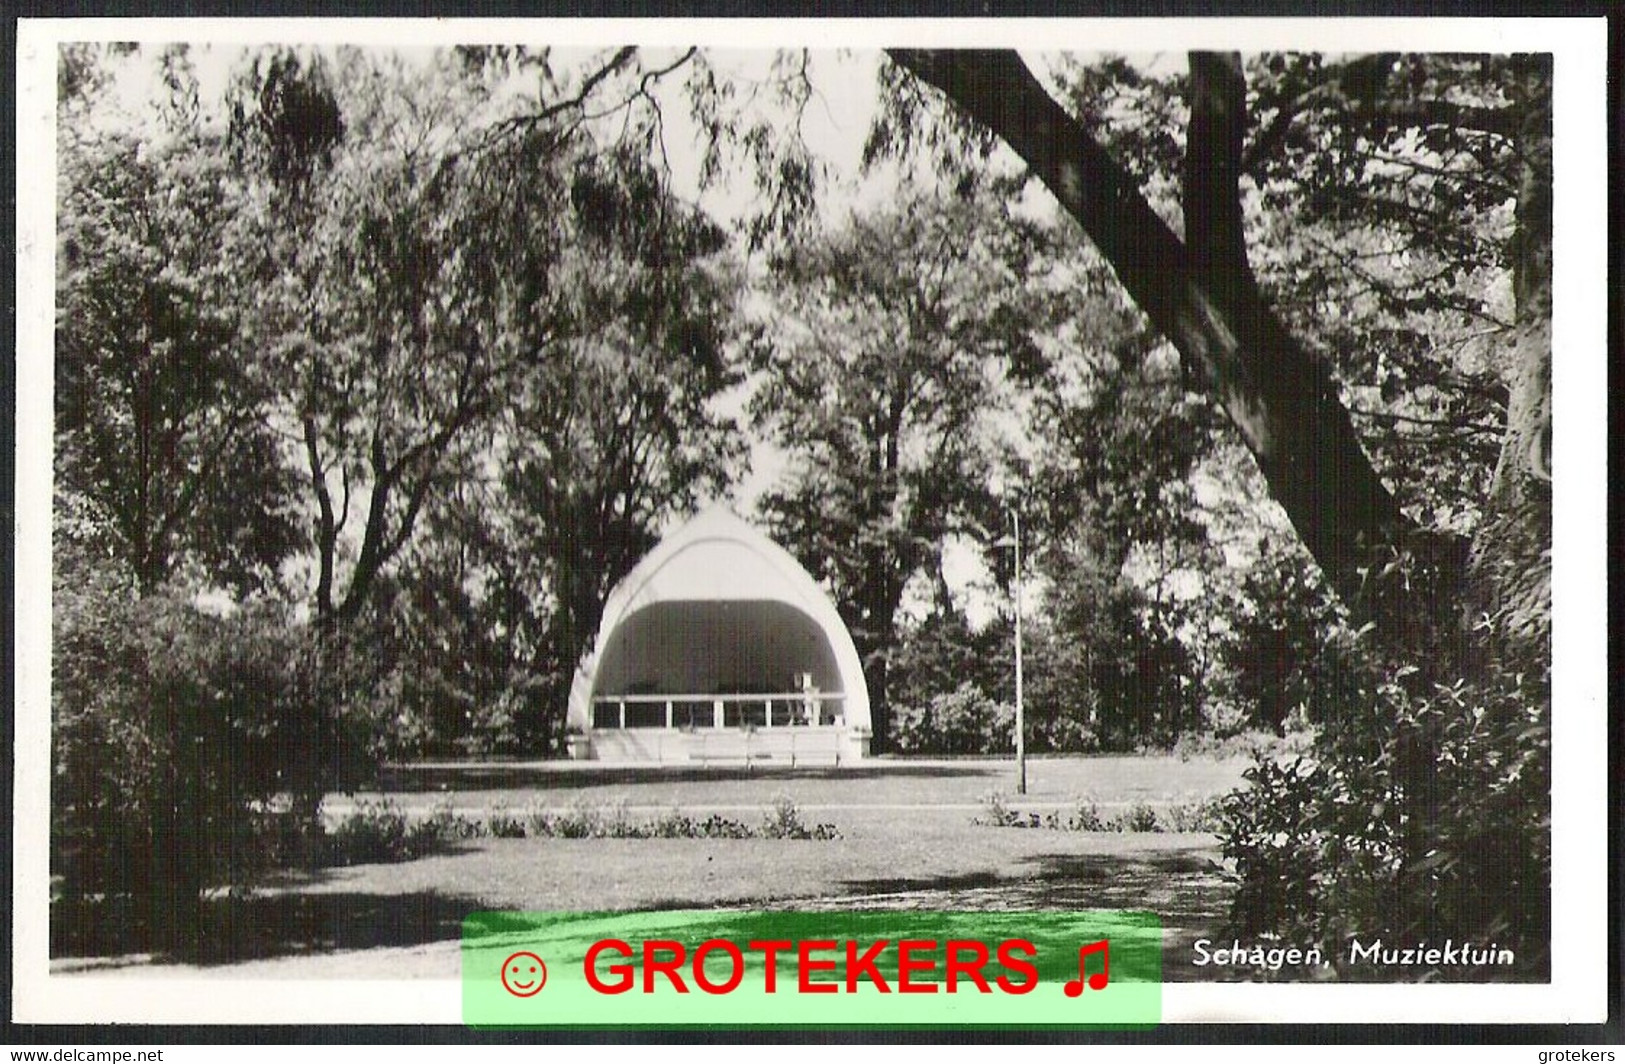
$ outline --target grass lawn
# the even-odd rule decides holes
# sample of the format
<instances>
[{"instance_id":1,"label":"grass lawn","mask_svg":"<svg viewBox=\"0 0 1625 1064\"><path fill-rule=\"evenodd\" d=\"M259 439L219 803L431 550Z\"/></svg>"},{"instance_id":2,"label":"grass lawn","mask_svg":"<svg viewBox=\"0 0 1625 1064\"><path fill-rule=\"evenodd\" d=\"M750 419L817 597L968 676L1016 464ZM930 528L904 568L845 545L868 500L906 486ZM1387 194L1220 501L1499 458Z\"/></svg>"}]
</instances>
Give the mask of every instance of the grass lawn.
<instances>
[{"instance_id":1,"label":"grass lawn","mask_svg":"<svg viewBox=\"0 0 1625 1064\"><path fill-rule=\"evenodd\" d=\"M1084 796L1106 810L1139 802L1162 808L1220 795L1239 783L1243 762L1118 757L1030 761L1028 798L1014 796L1014 765L1008 762L876 762L857 769L785 771L621 769L588 765L497 765L399 768L388 775L385 790L409 810L448 800L462 810L623 801L634 810L716 811L754 821L777 794L791 795L808 823L833 822L843 837L832 841L772 839L475 839L451 852L396 864L364 865L285 877L234 908L205 957L187 958L222 973L259 977L456 977L462 915L480 909L583 911L726 907L885 908L992 911L1118 908L1156 911L1165 925L1165 979L1189 978L1190 943L1215 930L1229 900L1212 835L1101 833L991 827L974 823L984 792L1003 789L1014 808L1057 808ZM116 960L81 956L58 959L57 970L107 969ZM196 966L139 960L131 973L196 972Z\"/></svg>"},{"instance_id":2,"label":"grass lawn","mask_svg":"<svg viewBox=\"0 0 1625 1064\"><path fill-rule=\"evenodd\" d=\"M1017 797L1014 760L874 760L857 767L788 770L781 767L755 766L748 772L740 768L620 767L588 762L399 766L385 772L381 789L408 809L424 808L449 799L455 807L478 810L501 804L516 810L536 800L557 808L578 800L596 804L623 801L635 808L711 810L765 807L779 793L788 793L803 810L879 806L979 808L986 792L1003 791L1014 805L1055 808L1086 797L1107 810L1143 802L1157 806L1184 804L1223 794L1239 786L1246 759L1185 761L1172 756L1112 756L1091 758L1028 760L1028 795ZM330 812L345 810L353 801L345 796L333 795L326 804Z\"/></svg>"}]
</instances>

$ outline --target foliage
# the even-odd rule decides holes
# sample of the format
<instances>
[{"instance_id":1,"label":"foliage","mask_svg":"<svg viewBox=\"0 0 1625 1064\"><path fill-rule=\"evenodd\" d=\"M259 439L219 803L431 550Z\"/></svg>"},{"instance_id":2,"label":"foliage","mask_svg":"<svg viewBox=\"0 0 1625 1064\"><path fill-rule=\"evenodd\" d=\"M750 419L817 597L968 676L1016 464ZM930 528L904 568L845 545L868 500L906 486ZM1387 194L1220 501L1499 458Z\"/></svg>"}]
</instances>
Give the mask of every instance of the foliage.
<instances>
[{"instance_id":1,"label":"foliage","mask_svg":"<svg viewBox=\"0 0 1625 1064\"><path fill-rule=\"evenodd\" d=\"M776 838L804 837L807 831L801 820L799 811L794 800L789 794L781 792L773 797L772 806L765 816L762 829L766 836Z\"/></svg>"},{"instance_id":2,"label":"foliage","mask_svg":"<svg viewBox=\"0 0 1625 1064\"><path fill-rule=\"evenodd\" d=\"M1159 821L1155 810L1142 801L1133 805L1117 817L1113 818L1109 825L1126 832L1153 832L1159 830Z\"/></svg>"},{"instance_id":3,"label":"foliage","mask_svg":"<svg viewBox=\"0 0 1625 1064\"><path fill-rule=\"evenodd\" d=\"M546 50L468 49L411 60L357 49L252 49L217 114L204 105L185 48L67 46L59 63L54 862L69 893L144 895L154 922L291 854L326 790L360 782L381 752L491 755L541 749L557 737L566 686L607 593L673 517L729 489L749 444L777 446L789 464L760 507L777 535L832 590L865 658L879 735L910 752L985 752L1009 747L1009 620L974 630L954 604L943 563L950 540L978 547L1002 591L1010 578L993 532L1020 506L1040 607L1025 619L1032 750L1197 748L1206 732L1290 731L1309 751L1271 743L1227 815L1240 924L1329 943L1348 930L1539 937L1548 874L1549 459L1549 132L1540 123L1550 59L1532 56L1252 55L1239 70L1234 188L1205 186L1227 154L1210 112L1220 82L1108 58L1057 58L1043 87L1011 55L895 53L864 162L918 154L908 189L815 232L807 226L824 173L791 121L780 128L694 49L656 67L625 47L565 71ZM437 845L473 834L740 836L805 828L788 805L762 828L719 817L634 823L623 808L401 822L386 805L343 827L358 853ZM678 75L704 140L703 182L747 159L761 200L739 236L770 255L771 293L748 302L729 232L673 192L658 95ZM118 133L107 132L113 62L153 62L166 98ZM813 96L808 54L782 54L763 85L797 115ZM1477 536L1475 584L1398 538ZM1096 246L1050 223L1027 175L1037 173ZM1076 132L1072 164L1117 155L1065 183L1041 155ZM1130 810L1110 824L1206 824L1203 811ZM1344 611L1374 610L1393 658L1376 658ZM975 69L1011 90L990 108L954 80ZM1052 139L1035 146L1025 116L1048 103ZM1460 616L1487 618L1487 639L1454 639ZM1415 617L1445 617L1443 639L1415 640ZM1325 573L1280 542L1289 522ZM929 619L909 625L903 604L925 597ZM753 439L729 415L746 395ZM999 822L1048 823L1000 806Z\"/></svg>"},{"instance_id":4,"label":"foliage","mask_svg":"<svg viewBox=\"0 0 1625 1064\"><path fill-rule=\"evenodd\" d=\"M252 53L232 84L230 144L245 169L241 271L268 287L250 319L297 445L315 543L311 593L319 622L368 630L400 696L400 753L518 753L550 742L575 662L595 632L603 595L651 544L664 520L725 487L739 442L712 400L737 382L731 364L733 289L724 233L701 212L676 199L648 144L595 141L573 112L531 121L487 81L509 67L548 71L546 54L467 51L411 65L368 51L273 50Z\"/></svg>"},{"instance_id":5,"label":"foliage","mask_svg":"<svg viewBox=\"0 0 1625 1064\"><path fill-rule=\"evenodd\" d=\"M888 678L891 699L905 715L911 707L928 707L934 697L951 692L969 681L990 694L1008 686L1012 668L1009 632L995 621L981 631L974 631L964 612L950 607L934 609L918 622L899 626L898 644L892 654Z\"/></svg>"},{"instance_id":6,"label":"foliage","mask_svg":"<svg viewBox=\"0 0 1625 1064\"><path fill-rule=\"evenodd\" d=\"M321 623L352 623L367 605L374 585L413 539L417 523L489 420L521 353L494 318L546 269L551 244L538 239L527 253L504 241L532 235L512 224L516 200L559 195L555 170L538 166L534 183L514 186L500 162L459 152L445 141L449 129L474 117L479 102L461 91L438 64L412 72L354 51L328 56L274 50L253 55L231 86L233 121L230 143L245 165L245 202L239 218L242 280L264 288L250 321L297 448L315 540L313 603ZM556 328L556 309L536 307L539 330ZM336 116L312 126L297 117L306 111ZM408 104L419 93L436 102L422 109Z\"/></svg>"},{"instance_id":7,"label":"foliage","mask_svg":"<svg viewBox=\"0 0 1625 1064\"><path fill-rule=\"evenodd\" d=\"M375 765L382 726L367 656L294 622L285 606L262 600L227 609L224 615L202 609L195 595L170 582L143 593L101 521L77 518L87 507L71 493L61 496L54 546L52 715L53 719L52 869L67 897L131 898L139 921L154 942L188 946L205 892L249 889L272 867L306 862L320 853L316 813L324 793L365 783Z\"/></svg>"},{"instance_id":8,"label":"foliage","mask_svg":"<svg viewBox=\"0 0 1625 1064\"><path fill-rule=\"evenodd\" d=\"M415 818L408 815L393 798L362 799L327 832L324 841L324 859L327 864L342 865L406 861L446 850L457 842L486 837L523 837L523 824L505 811L493 810L488 823L469 818L452 808L449 798L442 800L423 817Z\"/></svg>"},{"instance_id":9,"label":"foliage","mask_svg":"<svg viewBox=\"0 0 1625 1064\"><path fill-rule=\"evenodd\" d=\"M1045 283L1050 235L997 199L913 193L890 207L856 214L834 231L806 242L778 260L773 324L754 351L759 383L750 405L757 427L791 455L790 471L758 504L775 534L815 576L827 581L864 661L879 748L892 743L888 670L897 642L898 609L910 580L938 572L945 537L956 528L980 528L988 511L987 471L997 459L998 408L1004 404L1005 378L1034 373L1043 360L1040 340L1052 326L1054 303Z\"/></svg>"},{"instance_id":10,"label":"foliage","mask_svg":"<svg viewBox=\"0 0 1625 1064\"><path fill-rule=\"evenodd\" d=\"M237 282L220 250L238 205L219 144L191 127L152 143L128 134L85 131L67 120L60 141L56 355L57 476L64 488L94 500L117 544L118 555L145 590L152 590L185 567L189 576L243 594L275 585L277 566L304 541L291 511L294 480L282 463L276 434L266 419L270 403L233 290Z\"/></svg>"},{"instance_id":11,"label":"foliage","mask_svg":"<svg viewBox=\"0 0 1625 1064\"><path fill-rule=\"evenodd\" d=\"M524 838L527 833L527 826L524 819L508 810L505 805L497 805L490 811L486 824L490 836L494 838Z\"/></svg>"},{"instance_id":12,"label":"foliage","mask_svg":"<svg viewBox=\"0 0 1625 1064\"><path fill-rule=\"evenodd\" d=\"M378 801L362 800L329 830L326 842L329 863L344 865L406 860L410 855L408 817L395 800L386 798Z\"/></svg>"},{"instance_id":13,"label":"foliage","mask_svg":"<svg viewBox=\"0 0 1625 1064\"><path fill-rule=\"evenodd\" d=\"M993 789L985 793L981 799L984 811L980 817L976 818L976 822L996 826L1014 826L1019 816L1009 805L1009 796L1001 790Z\"/></svg>"},{"instance_id":14,"label":"foliage","mask_svg":"<svg viewBox=\"0 0 1625 1064\"><path fill-rule=\"evenodd\" d=\"M713 814L702 820L672 809L649 825L650 836L660 838L722 838L741 839L751 837L752 828L744 822Z\"/></svg>"},{"instance_id":15,"label":"foliage","mask_svg":"<svg viewBox=\"0 0 1625 1064\"><path fill-rule=\"evenodd\" d=\"M1516 71L1529 60L1510 56L1369 56L1338 67L1312 55L1263 55L1249 64L1249 108L1261 111L1260 130L1247 155L1257 185L1255 265L1289 324L1337 366L1344 394L1381 473L1430 524L1461 530L1472 529L1488 490L1505 421L1505 354L1515 314L1507 279L1521 166L1510 117ZM1431 107L1440 121L1416 121Z\"/></svg>"},{"instance_id":16,"label":"foliage","mask_svg":"<svg viewBox=\"0 0 1625 1064\"><path fill-rule=\"evenodd\" d=\"M1425 695L1411 695L1396 681L1372 682L1369 710L1324 726L1311 754L1283 762L1262 757L1248 772L1250 787L1226 800L1223 844L1239 885L1231 916L1239 934L1272 933L1325 947L1331 956L1349 935L1443 942L1444 938L1509 945L1538 969L1550 954L1550 703L1545 679L1494 675L1480 682L1444 685Z\"/></svg>"},{"instance_id":17,"label":"foliage","mask_svg":"<svg viewBox=\"0 0 1625 1064\"><path fill-rule=\"evenodd\" d=\"M1090 285L1083 290L1089 328L1070 337L1035 388L1032 433L1041 443L1028 472L1024 519L1038 540L1031 566L1043 579L1028 644L1032 737L1038 749L1079 750L1164 747L1202 724L1202 705L1209 693L1204 640L1210 602L1187 588L1211 584L1224 558L1215 545L1214 516L1197 487L1214 458L1216 420L1214 406L1190 392L1183 374L1134 314ZM1079 251L1091 281L1101 266Z\"/></svg>"},{"instance_id":18,"label":"foliage","mask_svg":"<svg viewBox=\"0 0 1625 1064\"><path fill-rule=\"evenodd\" d=\"M793 799L787 793L774 797L773 805L757 826L715 813L701 820L675 807L648 821L633 821L623 800L604 807L578 799L563 811L534 808L525 821L528 837L542 838L589 839L757 838L829 841L842 837L833 824L824 823L806 826Z\"/></svg>"},{"instance_id":19,"label":"foliage","mask_svg":"<svg viewBox=\"0 0 1625 1064\"><path fill-rule=\"evenodd\" d=\"M1040 812L1015 808L1006 792L994 789L982 796L983 811L972 822L989 826L1089 832L1147 833L1176 832L1217 832L1223 824L1222 813L1217 802L1199 802L1168 806L1159 813L1157 808L1145 802L1136 802L1121 812L1104 817L1098 804L1090 798L1079 798L1070 813L1064 816L1058 811Z\"/></svg>"},{"instance_id":20,"label":"foliage","mask_svg":"<svg viewBox=\"0 0 1625 1064\"><path fill-rule=\"evenodd\" d=\"M485 837L490 833L488 823L466 817L452 807L450 799L446 798L436 805L425 818L414 823L408 833L408 847L416 851L425 851L444 846L457 841Z\"/></svg>"},{"instance_id":21,"label":"foliage","mask_svg":"<svg viewBox=\"0 0 1625 1064\"><path fill-rule=\"evenodd\" d=\"M759 831L760 836L765 838L813 840L826 841L840 838L840 833L832 824L820 823L810 826L803 821L799 809L792 796L785 792L781 792L772 799L772 806L765 816Z\"/></svg>"},{"instance_id":22,"label":"foliage","mask_svg":"<svg viewBox=\"0 0 1625 1064\"><path fill-rule=\"evenodd\" d=\"M1217 833L1225 827L1223 805L1217 800L1191 802L1169 807L1159 822L1165 824L1168 831L1179 833Z\"/></svg>"},{"instance_id":23,"label":"foliage","mask_svg":"<svg viewBox=\"0 0 1625 1064\"><path fill-rule=\"evenodd\" d=\"M1078 798L1066 824L1072 830L1095 832L1108 830L1107 822L1102 816L1098 804L1091 799Z\"/></svg>"},{"instance_id":24,"label":"foliage","mask_svg":"<svg viewBox=\"0 0 1625 1064\"><path fill-rule=\"evenodd\" d=\"M68 895L134 895L148 908L144 916L155 931L184 935L192 928L201 891L214 888L247 888L271 865L285 858L290 799L296 809L313 789L318 799L346 758L341 747L357 739L321 713L311 685L311 646L277 609L249 608L223 619L202 613L175 591L164 588L138 599L113 585L59 580L54 606L52 867ZM300 750L309 767L297 772L288 751Z\"/></svg>"},{"instance_id":25,"label":"foliage","mask_svg":"<svg viewBox=\"0 0 1625 1064\"><path fill-rule=\"evenodd\" d=\"M1310 723L1341 719L1357 710L1363 656L1329 588L1307 557L1292 551L1269 551L1249 568L1230 609L1232 632L1225 650L1236 700L1247 709L1249 723L1284 737L1293 714Z\"/></svg>"},{"instance_id":26,"label":"foliage","mask_svg":"<svg viewBox=\"0 0 1625 1064\"><path fill-rule=\"evenodd\" d=\"M527 824L530 834L537 837L581 838L605 834L604 819L600 811L579 797L565 811L557 813L541 808L532 809L527 818ZM625 824L625 817L619 814L622 807L618 802L612 818L612 825Z\"/></svg>"},{"instance_id":27,"label":"foliage","mask_svg":"<svg viewBox=\"0 0 1625 1064\"><path fill-rule=\"evenodd\" d=\"M722 494L742 453L736 423L718 410L718 398L739 383L735 308L738 280L724 251L723 235L705 215L674 198L663 176L644 160L622 155L578 163L571 190L577 243L562 277L580 308L578 334L538 351L514 394L507 414L511 436L496 497L498 518L483 532L481 562L497 573L502 594L527 596L536 612L524 623L532 632L531 659L566 682L595 635L603 602L611 587L651 548L668 519L691 510L702 496Z\"/></svg>"},{"instance_id":28,"label":"foliage","mask_svg":"<svg viewBox=\"0 0 1625 1064\"><path fill-rule=\"evenodd\" d=\"M1263 758L1275 760L1307 753L1312 747L1315 731L1304 719L1294 716L1287 721L1287 732L1284 736L1276 735L1273 731L1220 729L1185 733L1171 751L1183 761L1199 758L1215 760L1242 758L1253 761Z\"/></svg>"},{"instance_id":29,"label":"foliage","mask_svg":"<svg viewBox=\"0 0 1625 1064\"><path fill-rule=\"evenodd\" d=\"M1050 614L1032 637L1030 703L1041 708L1036 718L1041 734L1051 735L1052 748L1069 737L1090 749L1121 751L1170 747L1180 736L1201 727L1202 677L1192 648L1183 636L1184 610L1179 600L1157 600L1124 577L1109 578L1088 560L1079 558L1072 569L1059 568L1049 592Z\"/></svg>"},{"instance_id":30,"label":"foliage","mask_svg":"<svg viewBox=\"0 0 1625 1064\"><path fill-rule=\"evenodd\" d=\"M973 754L1006 753L1014 748L1014 709L1011 705L994 701L972 682L966 680L953 690L934 696L925 707L898 706L895 720L898 752L913 754Z\"/></svg>"}]
</instances>

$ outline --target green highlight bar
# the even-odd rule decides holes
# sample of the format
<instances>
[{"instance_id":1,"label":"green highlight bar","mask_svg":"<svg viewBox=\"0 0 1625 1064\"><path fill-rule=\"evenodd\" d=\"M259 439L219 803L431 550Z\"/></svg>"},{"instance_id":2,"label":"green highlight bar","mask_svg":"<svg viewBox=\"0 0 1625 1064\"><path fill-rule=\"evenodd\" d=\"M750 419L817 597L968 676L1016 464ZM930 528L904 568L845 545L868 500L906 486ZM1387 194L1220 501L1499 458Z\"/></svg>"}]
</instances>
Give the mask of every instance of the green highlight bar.
<instances>
[{"instance_id":1,"label":"green highlight bar","mask_svg":"<svg viewBox=\"0 0 1625 1064\"><path fill-rule=\"evenodd\" d=\"M637 1027L865 1027L1144 1028L1161 1020L1162 931L1156 914L1110 910L990 913L905 911L787 912L701 910L633 913L481 912L466 917L461 944L464 1023L478 1028Z\"/></svg>"}]
</instances>

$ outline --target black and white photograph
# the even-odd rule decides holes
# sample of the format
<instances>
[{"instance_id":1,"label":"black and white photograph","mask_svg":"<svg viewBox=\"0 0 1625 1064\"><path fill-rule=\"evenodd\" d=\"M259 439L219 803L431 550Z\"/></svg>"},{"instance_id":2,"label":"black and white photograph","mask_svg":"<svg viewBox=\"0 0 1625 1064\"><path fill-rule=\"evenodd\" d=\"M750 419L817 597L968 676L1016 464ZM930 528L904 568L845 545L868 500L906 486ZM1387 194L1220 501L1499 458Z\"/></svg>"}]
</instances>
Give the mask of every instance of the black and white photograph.
<instances>
[{"instance_id":1,"label":"black and white photograph","mask_svg":"<svg viewBox=\"0 0 1625 1064\"><path fill-rule=\"evenodd\" d=\"M1600 38L1550 23L1203 25L837 27L266 22L25 25L17 124L41 151L20 191L15 993L37 1020L251 1021L457 1023L465 919L476 912L873 911L1009 914L1101 910L1156 914L1164 1020L1397 1019L1601 1022L1606 816L1602 285L1603 234L1573 212L1604 200L1601 119Z\"/></svg>"}]
</instances>

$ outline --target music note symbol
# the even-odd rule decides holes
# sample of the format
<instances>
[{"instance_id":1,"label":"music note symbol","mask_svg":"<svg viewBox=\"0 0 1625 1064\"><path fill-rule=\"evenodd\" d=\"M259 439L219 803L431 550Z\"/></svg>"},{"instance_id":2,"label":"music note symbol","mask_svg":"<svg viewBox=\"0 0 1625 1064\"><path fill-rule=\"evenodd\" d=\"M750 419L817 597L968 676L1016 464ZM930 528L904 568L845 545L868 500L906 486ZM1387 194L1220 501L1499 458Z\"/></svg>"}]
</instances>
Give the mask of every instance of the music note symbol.
<instances>
[{"instance_id":1,"label":"music note symbol","mask_svg":"<svg viewBox=\"0 0 1625 1064\"><path fill-rule=\"evenodd\" d=\"M1064 987L1064 994L1069 997L1079 997L1085 989L1102 990L1109 984L1109 939L1082 946L1079 951L1079 978L1067 982ZM1102 970L1085 977L1087 957L1098 953L1102 958Z\"/></svg>"}]
</instances>

